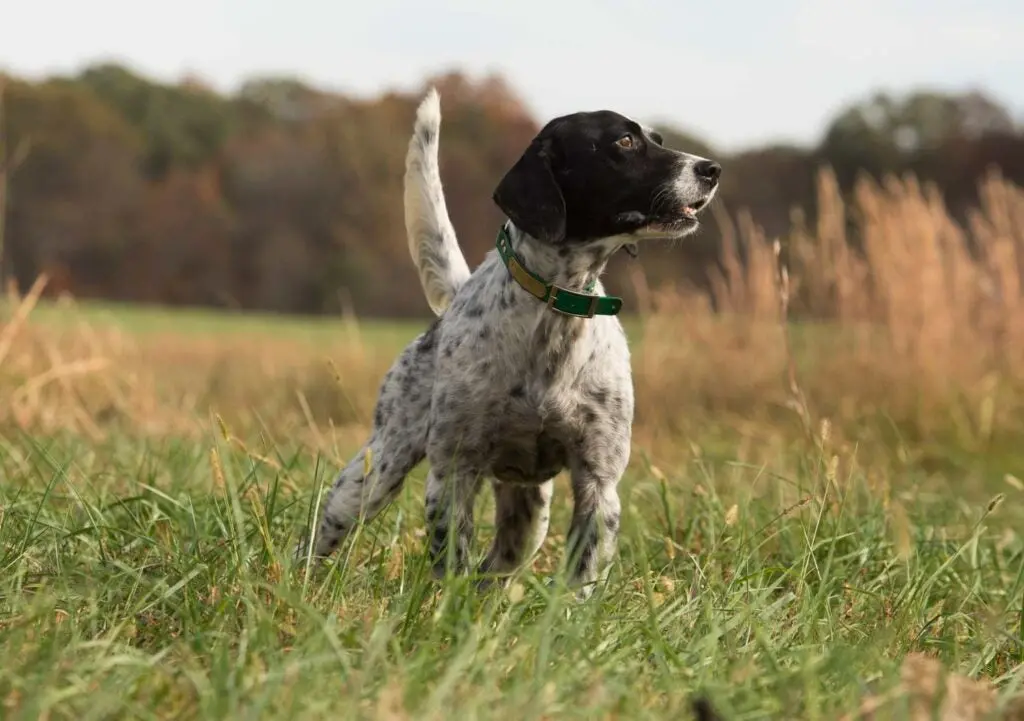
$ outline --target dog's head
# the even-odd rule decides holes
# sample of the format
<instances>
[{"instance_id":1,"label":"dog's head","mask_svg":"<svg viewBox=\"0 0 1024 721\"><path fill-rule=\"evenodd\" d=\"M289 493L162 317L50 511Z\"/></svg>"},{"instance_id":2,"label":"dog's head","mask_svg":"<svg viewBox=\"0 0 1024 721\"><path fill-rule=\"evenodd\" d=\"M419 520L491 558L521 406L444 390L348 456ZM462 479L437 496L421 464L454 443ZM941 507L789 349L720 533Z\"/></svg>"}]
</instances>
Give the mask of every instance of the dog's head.
<instances>
[{"instance_id":1,"label":"dog's head","mask_svg":"<svg viewBox=\"0 0 1024 721\"><path fill-rule=\"evenodd\" d=\"M580 112L554 119L541 130L518 161L503 178L493 194L494 201L517 227L537 239L556 244L575 243L620 236L636 239L647 237L680 237L698 229L698 214L716 193L721 167L714 161L665 148L660 135L613 111Z\"/></svg>"}]
</instances>

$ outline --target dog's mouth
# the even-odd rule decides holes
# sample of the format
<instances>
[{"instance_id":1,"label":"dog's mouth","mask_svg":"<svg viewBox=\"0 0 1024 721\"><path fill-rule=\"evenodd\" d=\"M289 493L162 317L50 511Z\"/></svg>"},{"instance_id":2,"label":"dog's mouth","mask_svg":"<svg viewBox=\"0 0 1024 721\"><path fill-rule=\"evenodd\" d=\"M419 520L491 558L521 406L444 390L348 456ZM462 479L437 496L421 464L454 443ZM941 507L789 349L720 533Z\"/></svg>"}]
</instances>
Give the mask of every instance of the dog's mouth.
<instances>
[{"instance_id":1,"label":"dog's mouth","mask_svg":"<svg viewBox=\"0 0 1024 721\"><path fill-rule=\"evenodd\" d=\"M671 211L654 218L642 230L649 234L670 234L687 233L699 227L699 214L708 206L708 199L704 198L686 205L678 206Z\"/></svg>"},{"instance_id":2,"label":"dog's mouth","mask_svg":"<svg viewBox=\"0 0 1024 721\"><path fill-rule=\"evenodd\" d=\"M672 238L689 234L698 228L700 224L698 217L701 212L705 210L711 197L707 196L691 203L672 207L663 207L658 211L648 214L635 211L629 211L618 216L617 221L634 225L631 235L644 238Z\"/></svg>"},{"instance_id":3,"label":"dog's mouth","mask_svg":"<svg viewBox=\"0 0 1024 721\"><path fill-rule=\"evenodd\" d=\"M684 206L681 211L684 218L691 220L696 221L698 212L702 210L707 204L707 199L702 199L690 205Z\"/></svg>"}]
</instances>

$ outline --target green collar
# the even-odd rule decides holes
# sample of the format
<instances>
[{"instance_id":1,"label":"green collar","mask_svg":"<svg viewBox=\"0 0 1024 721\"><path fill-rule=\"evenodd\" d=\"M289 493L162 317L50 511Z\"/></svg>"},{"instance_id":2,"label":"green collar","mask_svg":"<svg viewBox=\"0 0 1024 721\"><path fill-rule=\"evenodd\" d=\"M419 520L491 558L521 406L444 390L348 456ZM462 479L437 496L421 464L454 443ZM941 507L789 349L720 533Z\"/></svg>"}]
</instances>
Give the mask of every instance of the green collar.
<instances>
[{"instance_id":1,"label":"green collar","mask_svg":"<svg viewBox=\"0 0 1024 721\"><path fill-rule=\"evenodd\" d=\"M578 293L547 282L526 268L516 254L511 244L511 239L506 225L502 224L497 236L496 245L499 254L510 274L525 290L546 304L552 310L571 316L590 318L596 315L617 315L622 305L621 298L610 296L601 296L588 293ZM597 281L595 280L585 290L592 291Z\"/></svg>"}]
</instances>

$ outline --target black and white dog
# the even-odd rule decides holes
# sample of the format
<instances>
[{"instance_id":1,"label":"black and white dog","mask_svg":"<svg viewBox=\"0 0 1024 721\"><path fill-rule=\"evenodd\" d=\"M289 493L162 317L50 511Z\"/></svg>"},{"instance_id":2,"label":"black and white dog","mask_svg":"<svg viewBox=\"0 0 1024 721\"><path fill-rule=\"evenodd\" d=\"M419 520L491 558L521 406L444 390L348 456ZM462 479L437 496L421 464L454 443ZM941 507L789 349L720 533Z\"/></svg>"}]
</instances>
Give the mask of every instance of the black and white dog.
<instances>
[{"instance_id":1,"label":"black and white dog","mask_svg":"<svg viewBox=\"0 0 1024 721\"><path fill-rule=\"evenodd\" d=\"M439 318L404 350L383 380L368 442L338 475L325 501L312 549L317 558L329 555L360 519L371 520L399 492L408 473L426 457L431 465L426 486L426 513L435 572L443 573L450 559L456 571L466 570L473 531L473 502L485 477L491 480L496 501L496 537L479 571L504 578L531 559L547 534L554 477L565 468L570 471L574 508L569 535L568 580L586 598L615 552L621 514L617 485L629 460L634 403L629 348L618 318L621 300L605 294L599 277L613 253L646 238L680 238L698 229L698 213L715 196L721 168L717 162L664 148L659 134L613 111L581 112L549 121L498 185L492 198L509 219L497 233L496 247L471 274L448 216L438 167L438 141L441 118L439 96L432 89L420 106L408 152L405 182L405 214L409 244L429 305Z\"/></svg>"}]
</instances>

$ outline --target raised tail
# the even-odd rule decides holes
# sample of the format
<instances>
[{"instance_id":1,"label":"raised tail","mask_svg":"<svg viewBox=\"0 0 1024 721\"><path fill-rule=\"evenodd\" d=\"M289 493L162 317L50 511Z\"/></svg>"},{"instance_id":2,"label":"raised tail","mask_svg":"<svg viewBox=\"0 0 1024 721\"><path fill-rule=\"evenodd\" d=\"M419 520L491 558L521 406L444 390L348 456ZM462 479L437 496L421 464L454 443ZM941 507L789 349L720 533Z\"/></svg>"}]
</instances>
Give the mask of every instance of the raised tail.
<instances>
[{"instance_id":1,"label":"raised tail","mask_svg":"<svg viewBox=\"0 0 1024 721\"><path fill-rule=\"evenodd\" d=\"M417 110L416 119L406 158L406 170L404 182L404 211L410 254L418 270L420 279L428 304L436 315L442 314L459 288L470 277L470 270L458 244L456 235L448 214L438 164L439 133L441 121L440 102L436 89L431 88Z\"/></svg>"}]
</instances>

